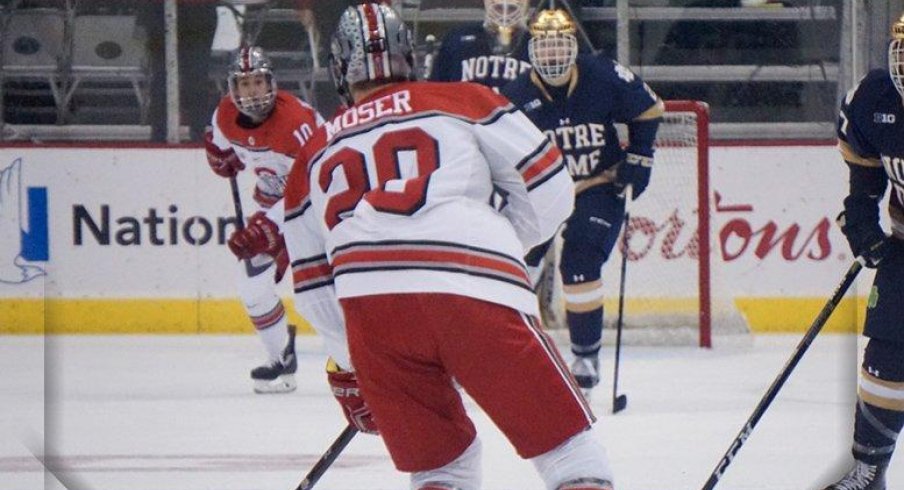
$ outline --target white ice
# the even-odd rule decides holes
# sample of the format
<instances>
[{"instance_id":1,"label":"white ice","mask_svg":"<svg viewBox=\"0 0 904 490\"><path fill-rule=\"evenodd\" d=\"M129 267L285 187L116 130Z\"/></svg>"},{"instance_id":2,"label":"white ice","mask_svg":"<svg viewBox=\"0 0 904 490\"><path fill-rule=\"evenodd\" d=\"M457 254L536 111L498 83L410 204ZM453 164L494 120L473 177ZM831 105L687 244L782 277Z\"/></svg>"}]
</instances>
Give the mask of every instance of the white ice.
<instances>
[{"instance_id":1,"label":"white ice","mask_svg":"<svg viewBox=\"0 0 904 490\"><path fill-rule=\"evenodd\" d=\"M258 362L261 350L253 336L112 336L22 337L0 337L0 490L64 489L34 456L46 454L49 467L74 490L292 490L345 425L327 387L323 373L324 358L317 337L299 338L299 389L290 395L253 395L247 371ZM603 380L590 401L599 419L595 432L608 448L619 490L700 489L796 346L801 335L780 335L718 345L712 351L689 347L624 347L619 391L628 395L628 409L611 416L611 347L605 347ZM825 335L818 337L719 483L718 489L817 489L848 466L859 340L853 336ZM321 490L407 489L407 478L394 470L379 437L358 435L315 488ZM468 403L484 443L483 466L485 490L527 490L543 488L531 465L515 456L513 449L473 403ZM898 454L890 472L890 489L904 486L904 459Z\"/></svg>"}]
</instances>

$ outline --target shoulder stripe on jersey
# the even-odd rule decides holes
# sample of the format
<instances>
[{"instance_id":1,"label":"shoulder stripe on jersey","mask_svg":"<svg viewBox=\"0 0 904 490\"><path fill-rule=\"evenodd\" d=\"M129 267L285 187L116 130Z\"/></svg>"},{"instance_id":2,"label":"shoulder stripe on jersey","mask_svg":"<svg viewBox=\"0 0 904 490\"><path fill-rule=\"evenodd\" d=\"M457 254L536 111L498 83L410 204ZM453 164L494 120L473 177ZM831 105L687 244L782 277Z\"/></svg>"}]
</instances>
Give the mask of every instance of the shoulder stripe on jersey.
<instances>
[{"instance_id":1,"label":"shoulder stripe on jersey","mask_svg":"<svg viewBox=\"0 0 904 490\"><path fill-rule=\"evenodd\" d=\"M851 146L843 140L839 140L838 144L838 148L841 153L844 160L849 163L872 168L878 168L882 166L881 161L877 158L868 158L857 154Z\"/></svg>"},{"instance_id":2,"label":"shoulder stripe on jersey","mask_svg":"<svg viewBox=\"0 0 904 490\"><path fill-rule=\"evenodd\" d=\"M352 273L398 270L430 270L464 274L488 278L511 284L532 291L531 283L525 268L519 260L494 251L456 243L432 241L394 241L352 242L336 248L333 253L334 276Z\"/></svg>"},{"instance_id":3,"label":"shoulder stripe on jersey","mask_svg":"<svg viewBox=\"0 0 904 490\"><path fill-rule=\"evenodd\" d=\"M295 293L299 293L333 284L333 271L325 254L309 258L298 260L292 262L293 284Z\"/></svg>"},{"instance_id":4,"label":"shoulder stripe on jersey","mask_svg":"<svg viewBox=\"0 0 904 490\"><path fill-rule=\"evenodd\" d=\"M285 211L284 221L287 222L300 216L310 207L311 203L310 196L307 194L300 204L290 209L288 207Z\"/></svg>"},{"instance_id":5,"label":"shoulder stripe on jersey","mask_svg":"<svg viewBox=\"0 0 904 490\"><path fill-rule=\"evenodd\" d=\"M519 162L516 166L524 181L529 191L532 190L546 181L560 171L564 169L564 163L560 151L548 139L544 138L544 142L542 143L526 157Z\"/></svg>"}]
</instances>

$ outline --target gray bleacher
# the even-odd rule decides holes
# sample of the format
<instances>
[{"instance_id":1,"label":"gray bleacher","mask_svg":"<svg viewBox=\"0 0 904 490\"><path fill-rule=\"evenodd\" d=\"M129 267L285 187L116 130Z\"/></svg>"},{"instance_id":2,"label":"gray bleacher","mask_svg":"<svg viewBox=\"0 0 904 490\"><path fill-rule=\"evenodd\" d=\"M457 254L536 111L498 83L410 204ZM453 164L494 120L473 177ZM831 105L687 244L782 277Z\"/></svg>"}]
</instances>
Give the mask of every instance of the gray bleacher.
<instances>
[{"instance_id":1,"label":"gray bleacher","mask_svg":"<svg viewBox=\"0 0 904 490\"><path fill-rule=\"evenodd\" d=\"M883 12L874 7L867 10L865 0L802 0L766 7L727 6L730 0L708 2L689 0L571 0L599 49L630 66L666 98L694 98L708 101L712 108L714 138L831 138L837 101L867 67L863 60L881 63L873 51L884 45L888 25L889 11L900 7L904 0L892 0ZM41 8L23 8L18 0L0 2L0 88L3 102L1 139L56 138L147 139L146 123L148 76L143 34L126 8L109 14L80 12L76 0L49 1ZM323 64L324 52L312 53L309 37L286 0L232 0L228 3L245 41L263 44L273 58L279 85L315 103L327 115L336 102ZM397 0L396 4L414 29L420 48L427 34L438 36L459 23L483 20L482 0ZM229 52L222 50L212 52L211 79L222 93ZM868 30L849 21L855 11ZM855 27L870 40L863 43L853 33ZM532 4L548 6L548 0L532 0Z\"/></svg>"}]
</instances>

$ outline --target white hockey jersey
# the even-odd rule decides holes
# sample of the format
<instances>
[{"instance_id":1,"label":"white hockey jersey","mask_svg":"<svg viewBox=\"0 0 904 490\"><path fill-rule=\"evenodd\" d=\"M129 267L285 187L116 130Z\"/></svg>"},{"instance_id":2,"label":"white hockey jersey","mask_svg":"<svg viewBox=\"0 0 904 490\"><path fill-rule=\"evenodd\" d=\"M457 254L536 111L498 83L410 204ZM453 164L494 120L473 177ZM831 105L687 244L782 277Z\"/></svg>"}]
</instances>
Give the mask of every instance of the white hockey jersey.
<instances>
[{"instance_id":1,"label":"white hockey jersey","mask_svg":"<svg viewBox=\"0 0 904 490\"><path fill-rule=\"evenodd\" d=\"M307 144L290 175L286 191L284 232L292 261L297 306L326 302L333 293L339 298L394 293L445 293L467 296L504 305L536 316L537 302L522 258L528 250L552 237L573 209L574 188L558 150L522 113L488 87L470 83L405 82L387 85L326 123ZM505 197L500 210L490 204L495 192Z\"/></svg>"},{"instance_id":2,"label":"white hockey jersey","mask_svg":"<svg viewBox=\"0 0 904 490\"><path fill-rule=\"evenodd\" d=\"M213 143L223 150L232 148L238 157L246 166L246 170L255 173L254 200L260 208L268 209L283 197L286 178L301 147L313 134L317 127L323 124L324 120L314 108L287 92L278 91L274 108L269 117L257 125L243 125L240 113L228 95L222 98L212 117Z\"/></svg>"}]
</instances>

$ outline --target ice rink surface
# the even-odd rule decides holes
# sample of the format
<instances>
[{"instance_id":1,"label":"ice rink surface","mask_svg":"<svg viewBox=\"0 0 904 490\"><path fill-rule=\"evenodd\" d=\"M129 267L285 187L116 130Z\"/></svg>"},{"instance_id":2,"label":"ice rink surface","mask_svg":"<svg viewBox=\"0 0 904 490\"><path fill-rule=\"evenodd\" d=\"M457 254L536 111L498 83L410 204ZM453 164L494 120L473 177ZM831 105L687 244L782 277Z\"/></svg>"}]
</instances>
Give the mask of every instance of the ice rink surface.
<instances>
[{"instance_id":1,"label":"ice rink surface","mask_svg":"<svg viewBox=\"0 0 904 490\"><path fill-rule=\"evenodd\" d=\"M291 490L346 425L323 375L324 359L317 337L299 338L299 390L289 395L254 395L247 372L259 363L262 350L253 336L126 336L12 337L0 337L0 490L70 489L77 490ZM617 490L668 490L700 488L792 352L801 335L751 337L749 341L719 341L711 351L692 347L625 347L622 352L620 391L629 397L627 410L611 416L612 347L604 347L603 380L590 401L599 419L594 431L607 447L615 471ZM721 489L817 490L848 466L859 340L853 336L819 336L717 486ZM319 490L372 490L407 489L407 477L395 471L378 436L358 435L315 488ZM485 490L539 490L543 488L531 464L518 458L509 444L473 403L467 402L484 445L483 472ZM890 488L904 488L904 459L899 452L889 474ZM65 487L37 459L42 453Z\"/></svg>"}]
</instances>

